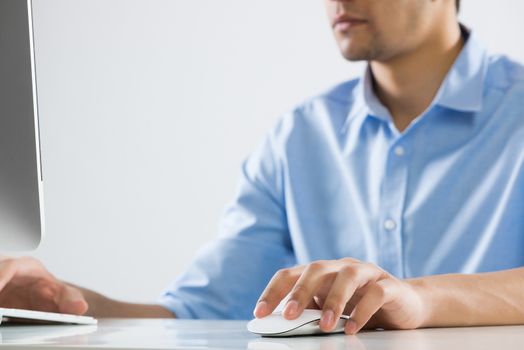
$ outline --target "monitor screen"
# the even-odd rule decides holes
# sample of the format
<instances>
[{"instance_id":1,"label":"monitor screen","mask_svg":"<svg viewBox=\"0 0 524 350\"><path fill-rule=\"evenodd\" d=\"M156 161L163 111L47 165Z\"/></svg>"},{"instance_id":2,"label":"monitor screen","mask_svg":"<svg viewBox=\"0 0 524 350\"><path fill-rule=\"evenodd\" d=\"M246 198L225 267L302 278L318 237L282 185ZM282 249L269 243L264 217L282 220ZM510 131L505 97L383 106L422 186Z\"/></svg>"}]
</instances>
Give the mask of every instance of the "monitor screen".
<instances>
[{"instance_id":1,"label":"monitor screen","mask_svg":"<svg viewBox=\"0 0 524 350\"><path fill-rule=\"evenodd\" d=\"M0 0L0 253L34 250L40 243L43 232L42 189L42 179L39 137L39 125L37 109L31 0Z\"/></svg>"}]
</instances>

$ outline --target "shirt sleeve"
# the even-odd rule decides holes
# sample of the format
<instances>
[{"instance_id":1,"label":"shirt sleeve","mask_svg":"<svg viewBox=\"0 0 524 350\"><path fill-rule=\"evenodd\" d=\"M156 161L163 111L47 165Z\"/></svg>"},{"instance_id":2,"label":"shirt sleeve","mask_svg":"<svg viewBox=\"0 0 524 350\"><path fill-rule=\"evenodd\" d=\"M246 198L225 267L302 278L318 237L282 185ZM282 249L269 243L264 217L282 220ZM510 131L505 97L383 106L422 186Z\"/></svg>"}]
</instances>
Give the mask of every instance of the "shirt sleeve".
<instances>
[{"instance_id":1,"label":"shirt sleeve","mask_svg":"<svg viewBox=\"0 0 524 350\"><path fill-rule=\"evenodd\" d=\"M209 319L251 319L255 303L272 276L278 269L294 265L295 260L288 229L285 211L282 169L281 163L277 158L270 134L254 153L243 163L240 181L235 199L227 209L220 221L218 238L201 249L187 270L173 282L160 298L160 303L176 314L178 318Z\"/></svg>"}]
</instances>

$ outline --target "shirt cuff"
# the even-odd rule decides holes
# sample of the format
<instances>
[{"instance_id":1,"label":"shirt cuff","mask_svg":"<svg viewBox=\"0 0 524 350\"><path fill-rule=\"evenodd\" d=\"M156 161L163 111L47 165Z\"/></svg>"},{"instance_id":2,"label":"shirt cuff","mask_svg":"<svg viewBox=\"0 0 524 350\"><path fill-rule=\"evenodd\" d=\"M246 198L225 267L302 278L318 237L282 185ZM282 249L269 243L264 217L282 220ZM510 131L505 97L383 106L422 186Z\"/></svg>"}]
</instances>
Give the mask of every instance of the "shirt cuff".
<instances>
[{"instance_id":1,"label":"shirt cuff","mask_svg":"<svg viewBox=\"0 0 524 350\"><path fill-rule=\"evenodd\" d=\"M186 304L178 300L172 296L168 295L163 295L158 301L159 304L174 313L177 319L195 319L197 318L193 311L188 308Z\"/></svg>"}]
</instances>

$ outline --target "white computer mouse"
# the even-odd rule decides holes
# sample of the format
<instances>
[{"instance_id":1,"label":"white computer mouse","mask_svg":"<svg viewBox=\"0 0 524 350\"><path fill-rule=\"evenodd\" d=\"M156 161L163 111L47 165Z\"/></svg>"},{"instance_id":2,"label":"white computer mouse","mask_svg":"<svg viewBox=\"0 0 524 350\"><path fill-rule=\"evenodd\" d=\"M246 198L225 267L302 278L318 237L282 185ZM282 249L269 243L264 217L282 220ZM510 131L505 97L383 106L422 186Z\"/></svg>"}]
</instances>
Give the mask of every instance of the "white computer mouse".
<instances>
[{"instance_id":1,"label":"white computer mouse","mask_svg":"<svg viewBox=\"0 0 524 350\"><path fill-rule=\"evenodd\" d=\"M281 312L276 312L263 318L255 319L252 320L248 323L247 328L250 332L264 336L277 337L303 335L326 334L319 328L319 322L321 318L322 311L314 309L307 309L296 319L292 320L288 320L283 317ZM344 328L347 318L348 320L350 316L342 315L339 320L336 327L330 333L337 333L344 332Z\"/></svg>"}]
</instances>

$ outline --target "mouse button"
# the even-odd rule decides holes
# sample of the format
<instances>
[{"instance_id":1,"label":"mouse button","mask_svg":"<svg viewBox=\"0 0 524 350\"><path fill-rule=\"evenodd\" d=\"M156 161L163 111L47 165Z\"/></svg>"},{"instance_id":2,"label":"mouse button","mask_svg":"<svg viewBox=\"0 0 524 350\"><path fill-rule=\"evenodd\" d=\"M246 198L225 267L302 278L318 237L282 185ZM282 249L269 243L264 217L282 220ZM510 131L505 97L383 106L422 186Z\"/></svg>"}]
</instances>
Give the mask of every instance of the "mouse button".
<instances>
[{"instance_id":1,"label":"mouse button","mask_svg":"<svg viewBox=\"0 0 524 350\"><path fill-rule=\"evenodd\" d=\"M263 318L256 318L252 320L248 323L247 328L250 332L263 335L271 334L275 334L285 332L291 329L297 327L293 324L290 324L290 321L286 320L279 314L273 314L267 316Z\"/></svg>"},{"instance_id":2,"label":"mouse button","mask_svg":"<svg viewBox=\"0 0 524 350\"><path fill-rule=\"evenodd\" d=\"M318 321L320 318L320 310L305 310L303 314L296 319L292 320L288 320L283 317L281 313L275 313L259 319L253 319L248 323L247 328L250 332L263 335L267 335L284 333L314 321Z\"/></svg>"},{"instance_id":3,"label":"mouse button","mask_svg":"<svg viewBox=\"0 0 524 350\"><path fill-rule=\"evenodd\" d=\"M298 320L299 319L303 321L306 323L316 320L320 320L322 314L322 310L312 309L304 309L302 313L297 319Z\"/></svg>"},{"instance_id":4,"label":"mouse button","mask_svg":"<svg viewBox=\"0 0 524 350\"><path fill-rule=\"evenodd\" d=\"M282 336L289 336L308 335L312 335L321 334L323 333L320 328L319 325L319 321L317 320L302 325L296 328L284 333L280 334Z\"/></svg>"}]
</instances>

